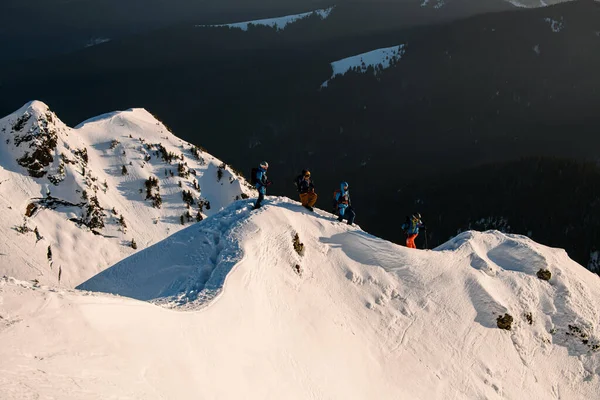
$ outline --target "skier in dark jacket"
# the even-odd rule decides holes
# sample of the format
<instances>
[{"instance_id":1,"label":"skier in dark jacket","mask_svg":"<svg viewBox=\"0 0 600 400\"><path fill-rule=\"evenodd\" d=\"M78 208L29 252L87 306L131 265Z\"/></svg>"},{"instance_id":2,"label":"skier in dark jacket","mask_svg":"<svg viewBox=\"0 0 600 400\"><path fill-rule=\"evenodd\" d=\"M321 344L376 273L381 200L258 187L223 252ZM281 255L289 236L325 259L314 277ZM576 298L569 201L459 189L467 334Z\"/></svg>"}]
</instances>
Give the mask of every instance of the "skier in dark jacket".
<instances>
[{"instance_id":1,"label":"skier in dark jacket","mask_svg":"<svg viewBox=\"0 0 600 400\"><path fill-rule=\"evenodd\" d=\"M419 229L426 229L421 219L421 215L419 213L415 213L409 220L402 225L402 229L405 233L407 237L406 240L406 246L410 248L416 248L415 240L419 233Z\"/></svg>"},{"instance_id":2,"label":"skier in dark jacket","mask_svg":"<svg viewBox=\"0 0 600 400\"><path fill-rule=\"evenodd\" d=\"M302 205L310 211L314 211L313 208L316 202L318 197L315 191L315 187L311 177L311 173L306 168L298 178L297 184L300 198Z\"/></svg>"},{"instance_id":3,"label":"skier in dark jacket","mask_svg":"<svg viewBox=\"0 0 600 400\"><path fill-rule=\"evenodd\" d=\"M259 195L256 203L255 204L254 209L258 209L262 206L262 202L266 194L266 189L271 183L267 177L267 171L269 166L268 162L264 161L260 165L257 171L255 179L256 181L255 187L258 189Z\"/></svg>"},{"instance_id":4,"label":"skier in dark jacket","mask_svg":"<svg viewBox=\"0 0 600 400\"><path fill-rule=\"evenodd\" d=\"M340 185L340 190L335 190L334 200L337 205L338 221L342 222L344 218L348 220L348 225L353 225L356 214L351 206L350 195L348 189L348 183L343 181Z\"/></svg>"}]
</instances>

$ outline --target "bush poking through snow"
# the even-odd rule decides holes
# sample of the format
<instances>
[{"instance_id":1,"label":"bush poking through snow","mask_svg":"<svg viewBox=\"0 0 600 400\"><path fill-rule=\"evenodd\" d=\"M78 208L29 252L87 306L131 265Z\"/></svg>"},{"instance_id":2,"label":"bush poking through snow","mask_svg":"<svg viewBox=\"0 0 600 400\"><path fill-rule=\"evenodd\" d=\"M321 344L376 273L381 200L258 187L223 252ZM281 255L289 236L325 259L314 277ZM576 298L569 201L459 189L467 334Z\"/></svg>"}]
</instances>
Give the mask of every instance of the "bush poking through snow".
<instances>
[{"instance_id":1,"label":"bush poking through snow","mask_svg":"<svg viewBox=\"0 0 600 400\"><path fill-rule=\"evenodd\" d=\"M524 316L529 325L531 325L533 324L533 320L532 313L530 312L526 313L525 312Z\"/></svg>"},{"instance_id":2,"label":"bush poking through snow","mask_svg":"<svg viewBox=\"0 0 600 400\"><path fill-rule=\"evenodd\" d=\"M219 181L221 180L223 176L223 172L226 168L226 164L224 163L222 163L222 164L218 166L217 173L217 181Z\"/></svg>"},{"instance_id":3,"label":"bush poking through snow","mask_svg":"<svg viewBox=\"0 0 600 400\"><path fill-rule=\"evenodd\" d=\"M43 240L43 238L40 233L37 226L36 226L34 230L35 231L33 231L36 236L36 243L40 241L42 238Z\"/></svg>"},{"instance_id":4,"label":"bush poking through snow","mask_svg":"<svg viewBox=\"0 0 600 400\"><path fill-rule=\"evenodd\" d=\"M135 239L132 238L131 244L130 244L132 248L132 249L137 250L138 246L137 248L137 242L136 244Z\"/></svg>"},{"instance_id":5,"label":"bush poking through snow","mask_svg":"<svg viewBox=\"0 0 600 400\"><path fill-rule=\"evenodd\" d=\"M33 231L27 226L26 220L24 218L23 224L15 227L14 229L19 233L24 234L26 234Z\"/></svg>"},{"instance_id":6,"label":"bush poking through snow","mask_svg":"<svg viewBox=\"0 0 600 400\"><path fill-rule=\"evenodd\" d=\"M498 328L506 330L511 330L512 323L513 321L513 317L505 312L504 316L499 316L497 319L497 324Z\"/></svg>"},{"instance_id":7,"label":"bush poking through snow","mask_svg":"<svg viewBox=\"0 0 600 400\"><path fill-rule=\"evenodd\" d=\"M121 215L118 221L118 222L121 227L124 233L126 231L127 225L123 216L124 215Z\"/></svg>"},{"instance_id":8,"label":"bush poking through snow","mask_svg":"<svg viewBox=\"0 0 600 400\"><path fill-rule=\"evenodd\" d=\"M295 233L293 239L293 246L298 255L303 256L304 252L304 244L300 242L300 241L298 233Z\"/></svg>"},{"instance_id":9,"label":"bush poking through snow","mask_svg":"<svg viewBox=\"0 0 600 400\"><path fill-rule=\"evenodd\" d=\"M84 164L85 165L87 165L88 161L88 156L87 149L85 148L81 149L77 149L74 151L73 152L75 156L81 160ZM85 172L82 174L85 175Z\"/></svg>"},{"instance_id":10,"label":"bush poking through snow","mask_svg":"<svg viewBox=\"0 0 600 400\"><path fill-rule=\"evenodd\" d=\"M122 172L121 170L122 175L128 175L128 171L125 165L122 166Z\"/></svg>"},{"instance_id":11,"label":"bush poking through snow","mask_svg":"<svg viewBox=\"0 0 600 400\"><path fill-rule=\"evenodd\" d=\"M199 222L203 220L204 218L199 210L196 215L196 222Z\"/></svg>"},{"instance_id":12,"label":"bush poking through snow","mask_svg":"<svg viewBox=\"0 0 600 400\"><path fill-rule=\"evenodd\" d=\"M159 188L159 182L157 178L151 176L145 181L146 193L146 199L150 199L153 198L152 188Z\"/></svg>"},{"instance_id":13,"label":"bush poking through snow","mask_svg":"<svg viewBox=\"0 0 600 400\"><path fill-rule=\"evenodd\" d=\"M294 271L297 275L302 276L302 269L300 265L298 264L296 264L293 269L294 269Z\"/></svg>"},{"instance_id":14,"label":"bush poking through snow","mask_svg":"<svg viewBox=\"0 0 600 400\"><path fill-rule=\"evenodd\" d=\"M91 229L100 229L104 228L104 215L103 210L99 203L97 196L93 196L93 197L89 199L89 202L86 208L86 220L85 224Z\"/></svg>"},{"instance_id":15,"label":"bush poking through snow","mask_svg":"<svg viewBox=\"0 0 600 400\"><path fill-rule=\"evenodd\" d=\"M32 217L37 210L38 209L37 205L33 203L29 203L26 209L25 216L28 217Z\"/></svg>"},{"instance_id":16,"label":"bush poking through snow","mask_svg":"<svg viewBox=\"0 0 600 400\"><path fill-rule=\"evenodd\" d=\"M544 269L540 269L537 273L537 277L542 280L549 281L551 278L551 272L548 270Z\"/></svg>"},{"instance_id":17,"label":"bush poking through snow","mask_svg":"<svg viewBox=\"0 0 600 400\"><path fill-rule=\"evenodd\" d=\"M21 131L25 125L29 120L32 116L28 113L25 113L23 116L19 117L15 123L13 124L12 129L17 132Z\"/></svg>"},{"instance_id":18,"label":"bush poking through snow","mask_svg":"<svg viewBox=\"0 0 600 400\"><path fill-rule=\"evenodd\" d=\"M190 172L187 167L183 163L179 163L179 164L177 167L177 173L180 177L188 179L190 175Z\"/></svg>"},{"instance_id":19,"label":"bush poking through snow","mask_svg":"<svg viewBox=\"0 0 600 400\"><path fill-rule=\"evenodd\" d=\"M47 258L49 262L52 262L52 252L50 244L47 249Z\"/></svg>"},{"instance_id":20,"label":"bush poking through snow","mask_svg":"<svg viewBox=\"0 0 600 400\"><path fill-rule=\"evenodd\" d=\"M185 190L182 193L182 197L185 204L186 202L187 207L189 207L194 204L194 198L191 191Z\"/></svg>"}]
</instances>

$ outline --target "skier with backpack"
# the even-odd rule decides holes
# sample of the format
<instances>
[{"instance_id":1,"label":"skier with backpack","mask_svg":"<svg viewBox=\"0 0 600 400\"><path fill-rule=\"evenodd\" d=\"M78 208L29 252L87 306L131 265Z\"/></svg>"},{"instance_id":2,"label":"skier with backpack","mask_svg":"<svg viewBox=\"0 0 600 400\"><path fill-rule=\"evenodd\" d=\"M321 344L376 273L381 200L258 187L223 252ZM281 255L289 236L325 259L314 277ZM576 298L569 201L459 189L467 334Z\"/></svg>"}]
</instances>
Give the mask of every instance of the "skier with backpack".
<instances>
[{"instance_id":1,"label":"skier with backpack","mask_svg":"<svg viewBox=\"0 0 600 400\"><path fill-rule=\"evenodd\" d=\"M420 213L415 213L409 219L407 216L407 221L402 225L402 229L406 236L406 247L416 249L415 240L419 233L419 229L427 230L422 221Z\"/></svg>"},{"instance_id":2,"label":"skier with backpack","mask_svg":"<svg viewBox=\"0 0 600 400\"><path fill-rule=\"evenodd\" d=\"M311 172L307 169L302 170L302 174L297 177L295 182L300 198L303 207L307 208L308 210L312 212L318 197L315 191L315 187L311 177Z\"/></svg>"},{"instance_id":3,"label":"skier with backpack","mask_svg":"<svg viewBox=\"0 0 600 400\"><path fill-rule=\"evenodd\" d=\"M346 218L348 225L353 225L356 214L351 205L350 195L348 189L348 183L343 181L340 185L340 189L334 190L334 208L338 217L338 221L341 222Z\"/></svg>"},{"instance_id":4,"label":"skier with backpack","mask_svg":"<svg viewBox=\"0 0 600 400\"><path fill-rule=\"evenodd\" d=\"M251 183L258 189L259 195L257 200L254 206L254 209L258 209L262 206L262 202L266 194L266 188L273 183L267 179L267 171L269 166L268 162L264 161L257 168L253 168L251 172Z\"/></svg>"}]
</instances>

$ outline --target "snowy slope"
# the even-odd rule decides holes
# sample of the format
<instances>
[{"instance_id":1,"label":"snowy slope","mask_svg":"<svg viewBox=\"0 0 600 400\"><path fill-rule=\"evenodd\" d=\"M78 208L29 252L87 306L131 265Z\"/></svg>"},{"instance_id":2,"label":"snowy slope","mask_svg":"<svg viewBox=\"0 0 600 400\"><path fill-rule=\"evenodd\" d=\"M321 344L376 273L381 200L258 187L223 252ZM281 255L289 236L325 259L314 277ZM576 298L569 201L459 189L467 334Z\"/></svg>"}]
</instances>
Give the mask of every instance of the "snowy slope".
<instances>
[{"instance_id":1,"label":"snowy slope","mask_svg":"<svg viewBox=\"0 0 600 400\"><path fill-rule=\"evenodd\" d=\"M338 61L332 62L331 65L333 72L331 78L323 83L321 87L327 87L330 80L337 76L342 75L350 71L354 71L364 73L372 66L375 76L383 70L392 66L401 59L405 52L405 45L399 45L386 48L378 49L346 58Z\"/></svg>"},{"instance_id":2,"label":"snowy slope","mask_svg":"<svg viewBox=\"0 0 600 400\"><path fill-rule=\"evenodd\" d=\"M88 282L83 286L148 299L162 298L171 310L145 302L96 293L41 287L8 279L1 282L0 327L0 385L6 398L51 397L69 399L125 397L136 399L179 399L183 398L236 399L594 399L600 391L600 278L570 260L564 251L541 246L524 237L495 232L466 232L434 251L411 250L377 238L357 228L338 223L327 213L308 214L297 202L270 197L265 208L250 213L247 201L236 202L222 212L135 255ZM515 318L510 331L496 328L496 318L508 312ZM301 256L294 251L291 236L296 232L305 247ZM553 272L550 282L537 279L536 272L543 267ZM190 291L206 293L216 289L221 293L207 302ZM178 293L194 301L190 302L167 301Z\"/></svg>"},{"instance_id":3,"label":"snowy slope","mask_svg":"<svg viewBox=\"0 0 600 400\"><path fill-rule=\"evenodd\" d=\"M213 214L244 194L253 195L242 178L227 167L222 170L222 179L216 180L221 161L198 149L197 157L193 154L191 145L177 138L147 111L136 109L108 114L87 121L74 129L65 126L47 106L40 102L32 102L0 121L0 239L0 274L25 279L36 279L44 283L57 283L60 272L62 285L73 287L134 252L131 243L133 238L140 250L183 228L180 217L189 211L181 196L184 190L189 191L193 201L189 210L192 219L184 218L184 224L194 223L202 203L202 217ZM158 178L158 187L152 187L148 200L145 182L151 176Z\"/></svg>"},{"instance_id":4,"label":"snowy slope","mask_svg":"<svg viewBox=\"0 0 600 400\"><path fill-rule=\"evenodd\" d=\"M327 19L334 8L334 6L326 9L321 9L305 13L284 16L272 18L249 21L228 24L212 25L196 25L196 27L225 27L239 29L246 32L250 26L262 26L274 28L278 31L285 29L287 25L291 24L306 18L316 15L322 19Z\"/></svg>"}]
</instances>

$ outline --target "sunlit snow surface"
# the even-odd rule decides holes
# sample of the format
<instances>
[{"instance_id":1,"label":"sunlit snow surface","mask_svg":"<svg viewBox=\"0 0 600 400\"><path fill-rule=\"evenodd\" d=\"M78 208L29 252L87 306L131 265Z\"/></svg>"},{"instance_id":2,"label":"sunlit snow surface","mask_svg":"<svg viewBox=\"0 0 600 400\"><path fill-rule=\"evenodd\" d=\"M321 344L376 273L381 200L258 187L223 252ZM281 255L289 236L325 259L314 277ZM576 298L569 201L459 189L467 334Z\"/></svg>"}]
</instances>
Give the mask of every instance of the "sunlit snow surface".
<instances>
[{"instance_id":1,"label":"sunlit snow surface","mask_svg":"<svg viewBox=\"0 0 600 400\"><path fill-rule=\"evenodd\" d=\"M330 80L337 76L339 75L343 75L349 71L354 70L358 72L366 72L370 66L374 68L374 74L377 74L383 70L388 68L401 59L405 52L405 45L398 45L390 47L378 49L365 53L350 57L331 63L333 73ZM321 87L328 87L329 80L323 83Z\"/></svg>"},{"instance_id":2,"label":"sunlit snow surface","mask_svg":"<svg viewBox=\"0 0 600 400\"><path fill-rule=\"evenodd\" d=\"M169 310L144 301L94 292L83 292L0 278L0 397L8 400L28 398L87 399L123 398L138 399L363 399L555 399L596 399L600 389L600 352L594 350L600 339L600 278L569 259L565 251L540 245L525 237L497 232L465 232L434 250L413 250L370 235L357 226L338 223L332 214L318 210L311 214L296 201L268 196L264 208L252 212L250 200L240 201L116 265L81 287L161 302ZM507 312L514 318L511 331L498 329L496 319ZM551 281L541 281L535 274L542 268L552 271ZM295 252L292 239L296 232L305 248L301 254ZM194 296L196 289L210 297Z\"/></svg>"}]
</instances>

